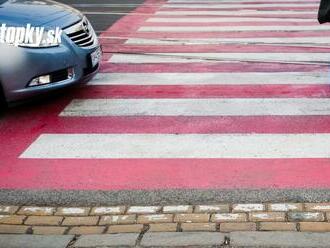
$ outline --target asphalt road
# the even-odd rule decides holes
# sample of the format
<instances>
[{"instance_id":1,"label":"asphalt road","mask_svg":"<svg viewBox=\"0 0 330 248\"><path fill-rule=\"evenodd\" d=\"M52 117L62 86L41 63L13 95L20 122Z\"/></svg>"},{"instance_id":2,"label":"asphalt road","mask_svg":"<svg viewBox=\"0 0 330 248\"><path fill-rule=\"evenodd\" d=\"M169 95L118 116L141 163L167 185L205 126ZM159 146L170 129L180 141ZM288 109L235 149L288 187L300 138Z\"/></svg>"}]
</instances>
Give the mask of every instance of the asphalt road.
<instances>
[{"instance_id":1,"label":"asphalt road","mask_svg":"<svg viewBox=\"0 0 330 248\"><path fill-rule=\"evenodd\" d=\"M281 183L275 183L271 185L266 180L276 178L272 173L276 172L279 178L285 178L285 174L291 174L294 180L288 182L294 184L298 181L312 181L317 183L317 180L313 180L313 174L310 179L307 177L303 178L299 173L303 169L296 170L297 176L279 163L272 166L274 170L264 177L262 173L265 169L271 167L273 164L267 164L255 173L248 171L242 166L230 175L236 178L227 177L223 177L223 180L235 186L227 190L224 186L222 189L215 189L218 187L212 185L222 184L218 178L213 179L208 182L208 189L203 190L199 189L185 189L172 187L168 187L162 190L152 190L152 186L149 190L80 190L47 190L45 186L42 190L19 190L7 190L4 186L0 193L0 203L9 204L48 205L79 205L138 204L148 205L153 204L176 204L185 203L196 204L200 203L233 202L276 202L291 201L296 202L307 201L311 202L330 201L330 190L326 187L310 188L306 187L286 188ZM106 4L119 4L108 7L104 6L105 0L94 0L96 1L85 0L77 1L75 0L69 1L62 1L68 4L71 4L85 13L96 12L99 14L86 14L89 18L98 33L106 30L114 23L125 14L139 6L143 1L107 1ZM38 127L41 131L47 130L47 126L52 128L59 132L64 132L60 128L56 127L56 123L60 121L47 115L47 109L55 111L55 112L64 107L70 100L70 96L62 96L63 104L60 99L53 99L27 107L21 107L11 111L5 118L17 119L25 121L26 126L31 126L30 130L35 131ZM85 166L78 163L77 170L67 167L57 170L58 164L48 161L34 167L40 174L31 175L33 185L39 185L41 180L46 185L48 179L52 179L58 175L51 174L52 169L54 173L58 172L63 173L63 177L57 185L64 189L69 183L70 177L65 174L66 172L73 177L80 173L79 168ZM212 160L209 160L203 167L199 167L201 175L197 175L198 172L194 172L195 164L187 164L192 175L187 175L182 171L178 173L183 181L190 176L192 180L188 181L194 185L198 185L198 178L203 175L203 173L208 176L213 176L212 173L205 172L205 167L210 166ZM194 64L190 65L188 63L187 68L179 67L175 65L163 65L163 67L173 71L184 72L212 72L212 66L203 66ZM252 181L257 178L257 181L272 186L265 189L257 189L257 186L253 187L251 185L247 188L242 187L242 182L247 182ZM174 94L185 96L190 95L186 92L175 91L171 92L171 88L160 91L151 91L155 96L163 94L168 95ZM16 164L11 167L7 167L2 172L7 175L15 174L17 181L9 180L12 182L19 184L18 170ZM253 66L241 66L236 71L252 70L256 68L262 71L266 69L267 65L260 66L253 64ZM153 67L149 65L144 66L135 65L128 68L135 72L142 72L135 68L144 68L146 72L150 72L149 66L155 69L159 70L157 65ZM151 178L154 178L154 182L162 180L162 171L155 172L151 169L152 173ZM324 178L327 172L323 173L322 170L327 170L328 166L325 162L321 170L314 173L318 176ZM147 94L140 89L132 93L144 96L151 92L150 88L145 87ZM112 92L103 92L95 90L89 95L94 94L101 96L103 94L112 94ZM34 114L33 106L40 109L40 113L45 112L46 114L35 115ZM201 97L203 91L193 91L190 94ZM21 166L24 183L28 180L24 178L24 174L28 170ZM200 130L205 130L202 128L212 129L210 126L205 124L205 127L199 126ZM270 92L273 94L285 95L287 90L279 93ZM178 46L178 50L192 48L188 46L184 47ZM223 92L219 90L209 95L216 94L221 95ZM305 127L308 131L312 122L308 122ZM32 117L24 117L24 115L29 116L37 116L38 119L28 119ZM286 65L277 65L281 70L285 69ZM159 37L167 35L169 38L172 33L167 34L158 34ZM98 164L89 165L94 171ZM125 94L128 92L118 90L117 94ZM178 164L176 168L182 170L182 164ZM71 188L82 185L72 183ZM281 125L277 128L282 131L285 125ZM237 47L243 51L248 51L248 47L244 50L243 47ZM95 170L95 177L102 172ZM269 51L268 47L262 47L263 51ZM71 126L62 125L70 131ZM218 69L219 71L224 70L222 64ZM218 170L217 172L220 176L224 171ZM151 179L148 177L145 183L150 183ZM128 126L127 130L133 130L132 126ZM165 177L169 181L173 179L169 176ZM104 176L103 181L111 180ZM287 36L289 32L283 33L283 37ZM130 185L129 179L125 179L128 185ZM176 176L175 171L172 169L173 176ZM194 126L194 122L190 122L190 126ZM15 149L17 145L12 145L12 148ZM294 87L291 94L295 94ZM176 28L173 26L169 26L170 29ZM206 35L215 35L211 32ZM270 93L266 90L265 96ZM163 130L172 130L167 127ZM28 140L27 143L33 142L33 140ZM88 174L88 179L93 176ZM293 48L299 51L301 48ZM298 70L298 66L292 67ZM203 93L208 94L207 89ZM278 173L282 169L283 174ZM200 33L201 37L207 37L203 35ZM81 122L83 128L85 123ZM322 88L320 88L321 93L323 94ZM160 121L155 124L162 124ZM273 71L275 67L268 71ZM184 124L189 123L184 120ZM134 125L132 121L129 125ZM134 175L130 175L134 180ZM240 36L245 34L241 32ZM90 128L96 128L91 125ZM169 165L165 163L164 167ZM151 167L157 169L160 167ZM103 89L108 90L105 86ZM111 72L111 68L110 68L108 72ZM192 85L190 89L194 89ZM56 106L58 102L60 106ZM121 127L117 127L119 131ZM282 186L279 190L278 186ZM282 26L277 27L282 29ZM249 93L254 93L254 90ZM47 178L48 175L52 178ZM279 50L283 48L276 48ZM317 92L313 94L318 94L318 90ZM327 184L323 181L324 185ZM237 35L236 33L231 35ZM28 128L23 130L29 130ZM85 165L88 165L86 161ZM111 176L111 173L107 174ZM131 168L136 169L132 166ZM115 67L115 65L110 66Z\"/></svg>"},{"instance_id":2,"label":"asphalt road","mask_svg":"<svg viewBox=\"0 0 330 248\"><path fill-rule=\"evenodd\" d=\"M110 0L106 1L102 0L92 0L94 1L86 0L60 0L57 2L62 2L82 11L88 18L92 24L96 32L99 34L104 31L112 25L119 19L124 16L125 13L129 13L145 1L143 0ZM104 7L103 4L111 4L111 7ZM96 12L99 14L88 14L88 12Z\"/></svg>"}]
</instances>

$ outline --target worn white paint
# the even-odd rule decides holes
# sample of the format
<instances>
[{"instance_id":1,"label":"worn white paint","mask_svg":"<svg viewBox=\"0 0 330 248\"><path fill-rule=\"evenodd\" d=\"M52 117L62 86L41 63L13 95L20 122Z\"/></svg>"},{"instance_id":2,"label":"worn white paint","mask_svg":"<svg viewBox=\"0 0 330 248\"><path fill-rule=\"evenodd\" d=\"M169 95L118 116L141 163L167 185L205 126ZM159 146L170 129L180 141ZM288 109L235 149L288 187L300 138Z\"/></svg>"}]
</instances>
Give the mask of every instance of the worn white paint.
<instances>
[{"instance_id":1,"label":"worn white paint","mask_svg":"<svg viewBox=\"0 0 330 248\"><path fill-rule=\"evenodd\" d=\"M213 205L199 205L198 207L200 212L213 212L222 211L223 208L219 206Z\"/></svg>"},{"instance_id":2,"label":"worn white paint","mask_svg":"<svg viewBox=\"0 0 330 248\"><path fill-rule=\"evenodd\" d=\"M33 213L42 212L49 214L52 214L53 213L55 209L51 207L25 207L20 210L22 211L29 212Z\"/></svg>"},{"instance_id":3,"label":"worn white paint","mask_svg":"<svg viewBox=\"0 0 330 248\"><path fill-rule=\"evenodd\" d=\"M110 216L106 216L102 217L103 222L111 221L109 222L113 224L115 223L124 222L126 221L124 220L126 220L130 217L126 215L112 215Z\"/></svg>"},{"instance_id":4,"label":"worn white paint","mask_svg":"<svg viewBox=\"0 0 330 248\"><path fill-rule=\"evenodd\" d=\"M159 211L161 207L159 206L133 206L129 208L127 212L131 214L142 214L142 213L146 214L151 213L155 213Z\"/></svg>"},{"instance_id":5,"label":"worn white paint","mask_svg":"<svg viewBox=\"0 0 330 248\"><path fill-rule=\"evenodd\" d=\"M248 212L259 211L263 211L264 209L264 205L262 204L237 204L233 206L233 211L242 212Z\"/></svg>"},{"instance_id":6,"label":"worn white paint","mask_svg":"<svg viewBox=\"0 0 330 248\"><path fill-rule=\"evenodd\" d=\"M289 8L302 7L308 7L311 9L316 9L319 7L317 3L303 3L299 5L298 4L294 4L284 3L286 4L278 3L271 3L249 4L220 4L222 3L216 4L194 4L178 3L172 4L174 3L170 3L162 6L164 8L176 8L197 9L195 10L204 9L229 9L233 8L238 10L242 10L244 8L252 8L250 9L257 8L255 9L264 8L272 8L287 7L289 11L291 9Z\"/></svg>"},{"instance_id":7,"label":"worn white paint","mask_svg":"<svg viewBox=\"0 0 330 248\"><path fill-rule=\"evenodd\" d=\"M11 209L11 207L9 206L0 206L0 212L3 213L9 213Z\"/></svg>"},{"instance_id":8,"label":"worn white paint","mask_svg":"<svg viewBox=\"0 0 330 248\"><path fill-rule=\"evenodd\" d=\"M114 222L118 222L119 218L119 216L112 216L112 221Z\"/></svg>"},{"instance_id":9,"label":"worn white paint","mask_svg":"<svg viewBox=\"0 0 330 248\"><path fill-rule=\"evenodd\" d=\"M296 62L303 63L330 63L330 53L146 53L144 54L114 54L109 60L109 62L116 63L130 63L134 64L155 63L189 63L202 62L207 63L241 61L252 61L264 63L266 62L283 63L281 62L290 63Z\"/></svg>"},{"instance_id":10,"label":"worn white paint","mask_svg":"<svg viewBox=\"0 0 330 248\"><path fill-rule=\"evenodd\" d=\"M143 216L149 220L147 221L153 222L151 221L156 221L167 220L167 216L163 214L155 214L157 215L153 214L155 215L145 215Z\"/></svg>"},{"instance_id":11,"label":"worn white paint","mask_svg":"<svg viewBox=\"0 0 330 248\"><path fill-rule=\"evenodd\" d=\"M307 26L309 25L299 26L220 26L222 25L216 26L182 26L176 25L178 26L143 26L138 29L139 32L230 32L263 31L330 31L330 25L321 26L323 25L316 26L318 25L313 25Z\"/></svg>"},{"instance_id":12,"label":"worn white paint","mask_svg":"<svg viewBox=\"0 0 330 248\"><path fill-rule=\"evenodd\" d=\"M286 116L330 115L330 98L217 98L205 99L197 98L193 99L188 99L77 99L72 101L63 111L60 116L79 116L83 117L100 116L267 116L271 115Z\"/></svg>"},{"instance_id":13,"label":"worn white paint","mask_svg":"<svg viewBox=\"0 0 330 248\"><path fill-rule=\"evenodd\" d=\"M187 10L179 11L175 11L171 10L173 11L157 11L154 16L160 16L164 15L169 16L187 16L191 15L196 16L200 15L207 16L219 15L232 16L236 16L255 15L253 16L262 15L266 15L270 17L273 17L270 15L280 15L289 16L292 18L296 15L300 16L303 15L313 15L317 16L317 13L314 11L289 11L291 10L285 11L268 11L246 10L228 11L206 10L199 10L195 11L193 10L185 11Z\"/></svg>"},{"instance_id":14,"label":"worn white paint","mask_svg":"<svg viewBox=\"0 0 330 248\"><path fill-rule=\"evenodd\" d=\"M165 45L169 46L186 45L207 45L232 44L265 44L269 45L273 44L294 45L309 45L309 47L320 45L325 45L330 44L330 37L270 37L255 38L194 38L177 38L173 39L169 38L165 39L154 39L132 38L128 39L125 43L135 45Z\"/></svg>"},{"instance_id":15,"label":"worn white paint","mask_svg":"<svg viewBox=\"0 0 330 248\"><path fill-rule=\"evenodd\" d=\"M256 0L169 0L166 2L171 3L202 3L206 4L211 3L220 3L224 4L224 2L227 3L241 3L256 2ZM319 1L311 0L305 0L300 4L315 3L319 3ZM262 0L263 3L274 3L274 1L272 0ZM288 4L292 4L293 0L281 0L281 2L287 2Z\"/></svg>"},{"instance_id":16,"label":"worn white paint","mask_svg":"<svg viewBox=\"0 0 330 248\"><path fill-rule=\"evenodd\" d=\"M273 221L282 221L284 218L284 212L282 215L278 215L270 213L251 213L251 218L254 218L260 220L258 221L262 220L266 221L271 219Z\"/></svg>"},{"instance_id":17,"label":"worn white paint","mask_svg":"<svg viewBox=\"0 0 330 248\"><path fill-rule=\"evenodd\" d=\"M94 213L97 214L119 214L123 211L121 211L121 207L97 207L94 209Z\"/></svg>"},{"instance_id":18,"label":"worn white paint","mask_svg":"<svg viewBox=\"0 0 330 248\"><path fill-rule=\"evenodd\" d=\"M254 213L251 215L255 218L262 219L266 220L264 219L269 219L270 215L266 213Z\"/></svg>"},{"instance_id":19,"label":"worn white paint","mask_svg":"<svg viewBox=\"0 0 330 248\"><path fill-rule=\"evenodd\" d=\"M310 209L314 210L325 211L329 211L330 209L330 204L328 205L319 205L315 206L312 208Z\"/></svg>"},{"instance_id":20,"label":"worn white paint","mask_svg":"<svg viewBox=\"0 0 330 248\"><path fill-rule=\"evenodd\" d=\"M296 206L298 205L287 203L279 203L275 204L271 204L269 205L270 211L277 211L284 212L289 211L298 210L300 209Z\"/></svg>"},{"instance_id":21,"label":"worn white paint","mask_svg":"<svg viewBox=\"0 0 330 248\"><path fill-rule=\"evenodd\" d=\"M321 215L322 217L322 213L317 213L307 212L303 212L303 218L306 219L313 219L311 220L318 219Z\"/></svg>"},{"instance_id":22,"label":"worn white paint","mask_svg":"<svg viewBox=\"0 0 330 248\"><path fill-rule=\"evenodd\" d=\"M46 158L51 159L68 158L72 159L77 158L91 159L114 158L120 159L139 158L255 158L330 158L330 152L328 144L330 144L330 134L323 133L307 134L245 134L182 134L178 135L174 134L43 134L19 157L24 158ZM131 207L128 213L153 213L160 209L157 207ZM244 211L250 209L249 205L235 208L238 210Z\"/></svg>"},{"instance_id":23,"label":"worn white paint","mask_svg":"<svg viewBox=\"0 0 330 248\"><path fill-rule=\"evenodd\" d=\"M176 205L174 206L164 206L163 208L163 212L166 213L181 213L190 212L190 208L192 210L191 206L187 205Z\"/></svg>"},{"instance_id":24,"label":"worn white paint","mask_svg":"<svg viewBox=\"0 0 330 248\"><path fill-rule=\"evenodd\" d=\"M242 218L242 215L241 214L231 213L223 213L221 214L215 214L213 215L214 221L234 221Z\"/></svg>"},{"instance_id":25,"label":"worn white paint","mask_svg":"<svg viewBox=\"0 0 330 248\"><path fill-rule=\"evenodd\" d=\"M86 210L83 208L75 208L71 207L73 208L62 208L62 210L61 210L63 214L68 215L84 214L85 214Z\"/></svg>"},{"instance_id":26,"label":"worn white paint","mask_svg":"<svg viewBox=\"0 0 330 248\"><path fill-rule=\"evenodd\" d=\"M330 74L327 72L254 72L233 72L231 73L100 73L88 84L93 85L260 85L275 84L279 85L286 84L296 84L300 85L307 84L330 84Z\"/></svg>"},{"instance_id":27,"label":"worn white paint","mask_svg":"<svg viewBox=\"0 0 330 248\"><path fill-rule=\"evenodd\" d=\"M260 23L267 22L275 22L273 23L281 22L279 23L286 22L284 23L291 22L313 22L317 23L317 20L313 19L291 18L264 18L258 17L260 18L246 17L245 18L239 17L210 17L212 18L206 17L187 17L174 18L158 17L154 17L147 19L146 22L155 23L208 23L229 22L239 22L237 23L246 22L262 22Z\"/></svg>"}]
</instances>

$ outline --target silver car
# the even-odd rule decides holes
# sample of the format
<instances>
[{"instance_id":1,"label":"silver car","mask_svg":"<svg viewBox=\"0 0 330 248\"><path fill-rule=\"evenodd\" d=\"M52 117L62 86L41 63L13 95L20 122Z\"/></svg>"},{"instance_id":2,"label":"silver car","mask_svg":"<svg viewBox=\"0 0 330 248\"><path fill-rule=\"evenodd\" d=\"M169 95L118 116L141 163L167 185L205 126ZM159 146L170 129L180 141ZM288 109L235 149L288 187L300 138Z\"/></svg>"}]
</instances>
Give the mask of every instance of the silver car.
<instances>
[{"instance_id":1,"label":"silver car","mask_svg":"<svg viewBox=\"0 0 330 248\"><path fill-rule=\"evenodd\" d=\"M5 41L0 42L0 52L1 56L0 65L0 101L7 104L17 102L38 95L71 85L84 82L90 79L97 73L101 57L101 50L97 37L93 28L85 16L78 11L66 5L47 0L29 1L31 0L0 0L0 25L17 28L26 26L43 27L48 31L56 28L61 30L61 43L40 43L39 45L26 43L16 45Z\"/></svg>"}]
</instances>

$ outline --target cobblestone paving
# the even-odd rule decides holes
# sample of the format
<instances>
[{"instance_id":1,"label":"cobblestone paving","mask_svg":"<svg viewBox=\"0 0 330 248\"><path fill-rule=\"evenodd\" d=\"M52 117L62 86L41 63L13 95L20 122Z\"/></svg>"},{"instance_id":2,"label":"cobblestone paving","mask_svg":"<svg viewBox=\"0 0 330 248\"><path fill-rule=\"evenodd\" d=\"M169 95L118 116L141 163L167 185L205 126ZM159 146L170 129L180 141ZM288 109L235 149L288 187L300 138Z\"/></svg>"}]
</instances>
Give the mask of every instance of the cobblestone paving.
<instances>
[{"instance_id":1,"label":"cobblestone paving","mask_svg":"<svg viewBox=\"0 0 330 248\"><path fill-rule=\"evenodd\" d=\"M162 232L190 232L195 231L218 232L224 233L238 231L283 231L306 232L325 232L330 231L330 203L300 203L238 204L220 204L210 205L184 205L162 206L112 206L88 207L14 206L0 206L0 234L23 234L56 235L71 234L76 235L95 234Z\"/></svg>"}]
</instances>

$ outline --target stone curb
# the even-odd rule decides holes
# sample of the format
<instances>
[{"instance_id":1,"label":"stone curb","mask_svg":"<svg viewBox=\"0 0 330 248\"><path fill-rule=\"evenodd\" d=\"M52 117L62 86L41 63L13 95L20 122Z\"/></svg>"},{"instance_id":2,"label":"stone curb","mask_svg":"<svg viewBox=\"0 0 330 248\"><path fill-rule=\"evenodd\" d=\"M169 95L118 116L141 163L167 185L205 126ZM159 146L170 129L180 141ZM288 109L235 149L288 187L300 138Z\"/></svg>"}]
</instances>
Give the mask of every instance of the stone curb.
<instances>
[{"instance_id":1,"label":"stone curb","mask_svg":"<svg viewBox=\"0 0 330 248\"><path fill-rule=\"evenodd\" d=\"M27 234L50 235L60 235L69 234L76 235L99 234L128 233L139 233L143 231L154 232L217 232L226 233L238 231L285 231L308 232L330 232L330 203L278 203L232 204L221 203L209 205L182 205L160 206L112 206L90 207L64 207L42 206L0 206L0 234Z\"/></svg>"}]
</instances>

